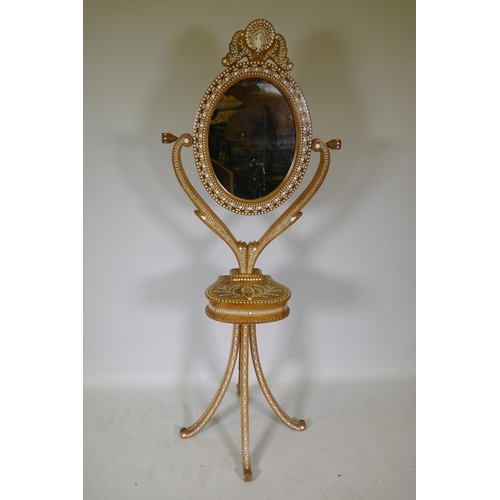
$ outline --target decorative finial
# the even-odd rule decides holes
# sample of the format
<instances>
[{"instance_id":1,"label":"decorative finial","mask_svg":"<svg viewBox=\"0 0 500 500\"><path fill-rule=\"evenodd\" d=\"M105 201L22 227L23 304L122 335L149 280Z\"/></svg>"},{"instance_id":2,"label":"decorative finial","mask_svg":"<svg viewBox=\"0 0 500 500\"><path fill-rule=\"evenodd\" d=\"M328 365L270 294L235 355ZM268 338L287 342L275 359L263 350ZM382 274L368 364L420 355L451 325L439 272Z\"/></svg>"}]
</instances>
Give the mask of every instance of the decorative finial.
<instances>
[{"instance_id":1,"label":"decorative finial","mask_svg":"<svg viewBox=\"0 0 500 500\"><path fill-rule=\"evenodd\" d=\"M271 23L261 18L250 23L245 30L241 30L235 33L229 47L229 52L222 60L223 66L230 66L236 63L246 56L249 61L256 61L265 62L270 59L283 70L288 71L292 69L293 65L287 57L287 49L285 40L283 36L276 33Z\"/></svg>"}]
</instances>

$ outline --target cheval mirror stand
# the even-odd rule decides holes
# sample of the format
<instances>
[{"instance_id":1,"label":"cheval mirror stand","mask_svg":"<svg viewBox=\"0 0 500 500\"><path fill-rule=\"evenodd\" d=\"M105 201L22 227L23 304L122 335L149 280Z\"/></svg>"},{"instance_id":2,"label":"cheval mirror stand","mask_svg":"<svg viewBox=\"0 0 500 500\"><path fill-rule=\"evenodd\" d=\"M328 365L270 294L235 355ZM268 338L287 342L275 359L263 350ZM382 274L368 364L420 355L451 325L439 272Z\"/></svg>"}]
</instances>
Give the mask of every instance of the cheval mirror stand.
<instances>
[{"instance_id":1,"label":"cheval mirror stand","mask_svg":"<svg viewBox=\"0 0 500 500\"><path fill-rule=\"evenodd\" d=\"M241 401L241 438L244 481L252 481L249 439L249 352L252 359L258 383L266 400L279 419L292 430L301 431L306 430L306 422L289 417L275 399L266 382L259 358L256 335L256 324L278 321L288 317L291 291L255 267L257 259L265 247L299 219L303 209L320 187L328 171L330 160L329 149L340 149L342 141L334 139L326 143L312 137L312 125L306 102L298 85L288 74L293 65L288 58L285 40L268 21L259 18L233 36L228 53L221 61L226 68L209 86L203 97L196 116L193 135L185 134L177 137L169 133L162 133L162 143L173 143L172 161L175 174L181 186L196 208L195 213L199 219L228 244L236 258L239 267L231 270L229 275L220 276L206 291L208 302L206 313L212 320L233 324L233 334L229 359L219 388L203 415L191 426L180 429L180 437L186 439L198 433L211 419L226 393L239 357L239 371L237 391ZM237 241L229 229L205 202L189 181L181 161L181 149L193 146L196 168L206 191L221 207L241 215L254 216L274 210L288 200L298 187L308 167L311 151L319 153L319 165L312 180L303 192L270 227L260 239L249 243Z\"/></svg>"}]
</instances>

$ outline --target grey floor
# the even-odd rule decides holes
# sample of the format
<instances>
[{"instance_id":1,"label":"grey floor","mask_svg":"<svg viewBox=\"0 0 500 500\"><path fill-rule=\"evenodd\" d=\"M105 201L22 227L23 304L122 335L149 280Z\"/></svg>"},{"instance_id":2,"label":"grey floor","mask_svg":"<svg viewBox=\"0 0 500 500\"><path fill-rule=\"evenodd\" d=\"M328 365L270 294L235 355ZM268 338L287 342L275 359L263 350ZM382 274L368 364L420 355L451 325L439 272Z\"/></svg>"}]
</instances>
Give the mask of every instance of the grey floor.
<instances>
[{"instance_id":1,"label":"grey floor","mask_svg":"<svg viewBox=\"0 0 500 500\"><path fill-rule=\"evenodd\" d=\"M288 413L296 417L304 417L308 425L306 432L295 432L284 426L273 414L256 385L250 387L250 442L254 482L244 484L241 466L239 402L233 382L216 415L201 433L188 440L179 439L179 429L194 422L202 413L216 389L216 383L211 379L195 387L93 387L84 390L84 500L229 499L296 500L334 499L339 500L360 499L398 500L415 498L415 385L413 381L350 383L331 385L288 386L272 387L274 395Z\"/></svg>"}]
</instances>

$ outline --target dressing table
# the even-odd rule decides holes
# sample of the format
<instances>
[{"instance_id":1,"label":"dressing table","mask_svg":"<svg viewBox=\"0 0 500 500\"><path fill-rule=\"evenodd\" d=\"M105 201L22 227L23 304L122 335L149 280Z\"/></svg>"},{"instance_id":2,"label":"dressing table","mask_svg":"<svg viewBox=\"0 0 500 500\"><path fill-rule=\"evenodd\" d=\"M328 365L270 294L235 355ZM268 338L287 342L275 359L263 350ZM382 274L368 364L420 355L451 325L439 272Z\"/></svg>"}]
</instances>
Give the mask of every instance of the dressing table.
<instances>
[{"instance_id":1,"label":"dressing table","mask_svg":"<svg viewBox=\"0 0 500 500\"><path fill-rule=\"evenodd\" d=\"M290 290L256 267L257 259L265 248L302 216L302 211L319 189L329 169L330 150L339 150L342 142L336 139L326 142L313 138L311 120L305 99L299 87L289 74L293 66L288 57L285 40L267 20L258 19L234 34L222 63L226 68L209 86L202 99L196 115L193 134L183 134L177 137L169 133L162 134L162 143L173 143L172 160L174 171L180 185L195 207L195 215L228 245L234 254L237 266L219 278L206 289L207 306L206 313L213 320L231 324L233 332L228 362L218 390L206 410L195 423L180 430L180 438L187 439L201 431L215 413L226 393L236 366L238 370L237 392L240 398L242 463L244 481L252 481L250 452L249 399L249 357L252 361L258 383L266 400L278 418L293 431L305 431L305 420L292 418L279 405L268 386L259 358L256 329L258 324L279 321L289 315ZM198 174L207 193L223 208L242 216L257 216L277 209L291 197L300 185L309 164L311 153L319 154L319 164L312 179L304 190L274 222L258 241L245 242L236 240L231 231L194 188L187 176L181 160L181 151L192 147Z\"/></svg>"}]
</instances>

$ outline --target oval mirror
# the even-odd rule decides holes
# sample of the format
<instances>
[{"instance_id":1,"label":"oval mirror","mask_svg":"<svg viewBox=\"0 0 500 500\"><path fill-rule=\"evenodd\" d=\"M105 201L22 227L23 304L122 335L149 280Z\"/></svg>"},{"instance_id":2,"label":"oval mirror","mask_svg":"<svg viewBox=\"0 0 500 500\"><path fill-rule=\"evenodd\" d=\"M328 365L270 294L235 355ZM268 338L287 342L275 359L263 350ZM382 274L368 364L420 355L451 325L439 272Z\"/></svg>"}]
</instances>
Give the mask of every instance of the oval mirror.
<instances>
[{"instance_id":1,"label":"oval mirror","mask_svg":"<svg viewBox=\"0 0 500 500\"><path fill-rule=\"evenodd\" d=\"M252 78L240 81L229 88L222 96L212 116L209 129L209 155L214 172L220 184L232 195L247 200L257 200L275 191L282 183L291 167L295 150L295 127L292 111L286 99L278 88L270 82L259 78Z\"/></svg>"},{"instance_id":2,"label":"oval mirror","mask_svg":"<svg viewBox=\"0 0 500 500\"><path fill-rule=\"evenodd\" d=\"M271 64L260 62L245 62L231 66L217 77L204 95L197 114L193 136L195 161L199 175L208 193L223 207L237 213L247 215L258 215L277 208L293 194L303 177L309 161L312 138L311 122L305 100L298 86L286 72Z\"/></svg>"}]
</instances>

